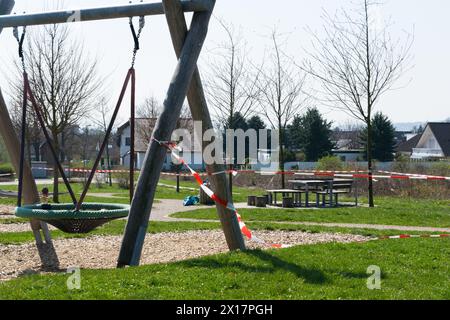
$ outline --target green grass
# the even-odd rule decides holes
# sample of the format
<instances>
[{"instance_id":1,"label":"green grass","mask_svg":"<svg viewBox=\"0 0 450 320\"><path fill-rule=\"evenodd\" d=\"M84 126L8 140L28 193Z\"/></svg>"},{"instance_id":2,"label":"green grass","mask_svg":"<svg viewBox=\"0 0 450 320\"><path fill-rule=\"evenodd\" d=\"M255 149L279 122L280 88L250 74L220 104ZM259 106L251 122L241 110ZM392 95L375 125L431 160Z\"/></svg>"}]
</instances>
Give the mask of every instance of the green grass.
<instances>
[{"instance_id":1,"label":"green grass","mask_svg":"<svg viewBox=\"0 0 450 320\"><path fill-rule=\"evenodd\" d=\"M407 240L374 241L369 243L349 244L326 244L303 246L280 250L237 252L217 255L175 263L154 265L115 270L81 270L81 290L69 291L66 286L67 274L26 276L0 284L0 299L217 299L417 299L450 299L450 275L448 261L450 254L450 243L448 239L411 239ZM368 290L366 284L368 276L367 268L372 265L380 266L382 274L381 290Z\"/></svg>"},{"instance_id":2,"label":"green grass","mask_svg":"<svg viewBox=\"0 0 450 320\"><path fill-rule=\"evenodd\" d=\"M396 198L378 198L376 208L358 207L336 208L299 210L297 209L242 209L238 211L243 217L244 221L274 221L297 222L325 222L348 223L378 224L408 226L450 227L450 201L404 199ZM172 217L183 218L208 219L216 219L216 213L214 208L173 214Z\"/></svg>"}]
</instances>

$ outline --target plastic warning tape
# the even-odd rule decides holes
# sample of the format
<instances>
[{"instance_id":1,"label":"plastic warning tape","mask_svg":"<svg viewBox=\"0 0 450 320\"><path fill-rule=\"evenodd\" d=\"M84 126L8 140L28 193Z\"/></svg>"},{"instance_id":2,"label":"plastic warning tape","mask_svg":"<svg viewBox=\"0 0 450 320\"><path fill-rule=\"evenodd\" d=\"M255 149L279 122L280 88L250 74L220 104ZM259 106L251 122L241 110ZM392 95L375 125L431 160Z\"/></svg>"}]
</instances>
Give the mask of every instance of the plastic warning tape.
<instances>
[{"instance_id":1,"label":"plastic warning tape","mask_svg":"<svg viewBox=\"0 0 450 320\"><path fill-rule=\"evenodd\" d=\"M450 177L441 176L429 175L421 174L401 173L396 172L384 171L378 170L377 172L393 175L398 176L403 176L407 177L412 180L437 180L439 181L450 180Z\"/></svg>"},{"instance_id":2,"label":"plastic warning tape","mask_svg":"<svg viewBox=\"0 0 450 320\"><path fill-rule=\"evenodd\" d=\"M194 170L186 163L184 159L179 156L173 151L177 149L176 143L170 142L163 142L153 138L153 140L162 146L166 147L168 150L172 151L172 155L182 164L189 170L203 191L216 203L229 210L233 211L236 216L242 234L246 236L249 240L274 248L286 248L291 246L279 244L270 244L259 238L254 235L249 228L248 228L232 202L225 201L215 194L213 190L206 186L199 173Z\"/></svg>"},{"instance_id":3,"label":"plastic warning tape","mask_svg":"<svg viewBox=\"0 0 450 320\"><path fill-rule=\"evenodd\" d=\"M328 173L317 172L313 173L296 173L295 175L309 176L313 175L323 177L340 177L344 178L367 179L383 179L404 180L423 180L446 181L450 181L450 177L426 176L419 176L400 174L377 175L361 174L350 174Z\"/></svg>"},{"instance_id":4,"label":"plastic warning tape","mask_svg":"<svg viewBox=\"0 0 450 320\"><path fill-rule=\"evenodd\" d=\"M370 240L378 240L397 239L402 239L421 238L450 238L450 234L446 234L424 235L415 235L401 234L403 235L387 236L382 236L373 238Z\"/></svg>"}]
</instances>

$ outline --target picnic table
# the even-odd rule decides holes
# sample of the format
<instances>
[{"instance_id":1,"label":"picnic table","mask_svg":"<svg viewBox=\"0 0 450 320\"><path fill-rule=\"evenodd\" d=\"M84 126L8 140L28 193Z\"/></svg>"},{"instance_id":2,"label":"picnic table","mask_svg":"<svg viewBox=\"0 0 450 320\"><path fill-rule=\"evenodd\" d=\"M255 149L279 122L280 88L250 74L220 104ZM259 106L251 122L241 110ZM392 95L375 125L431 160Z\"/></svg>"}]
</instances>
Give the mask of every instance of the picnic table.
<instances>
[{"instance_id":1,"label":"picnic table","mask_svg":"<svg viewBox=\"0 0 450 320\"><path fill-rule=\"evenodd\" d=\"M332 186L333 180L289 180L289 183L293 183L294 189L298 190L302 190L305 194L305 206L309 208L309 192L312 191L323 190L327 185L330 190L331 190L330 195L330 199L332 199L333 194L332 190Z\"/></svg>"},{"instance_id":2,"label":"picnic table","mask_svg":"<svg viewBox=\"0 0 450 320\"><path fill-rule=\"evenodd\" d=\"M296 189L303 190L306 196L305 205L307 207L309 207L309 192L312 191L317 194L321 194L325 195L329 197L329 203L331 207L333 204L333 198L336 192L336 203L337 201L337 194L346 192L339 189L345 188L349 188L353 184L353 180L345 179L329 179L327 180L290 180L289 182L293 184L295 190ZM316 200L316 201L318 206L318 200Z\"/></svg>"}]
</instances>

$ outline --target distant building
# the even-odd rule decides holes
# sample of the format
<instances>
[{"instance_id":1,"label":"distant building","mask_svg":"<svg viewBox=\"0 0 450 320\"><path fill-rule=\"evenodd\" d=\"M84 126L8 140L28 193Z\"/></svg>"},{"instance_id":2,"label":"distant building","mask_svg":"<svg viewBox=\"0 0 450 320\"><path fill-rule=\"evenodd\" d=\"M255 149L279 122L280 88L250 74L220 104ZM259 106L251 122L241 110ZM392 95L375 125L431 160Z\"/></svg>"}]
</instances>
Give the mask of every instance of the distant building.
<instances>
[{"instance_id":1,"label":"distant building","mask_svg":"<svg viewBox=\"0 0 450 320\"><path fill-rule=\"evenodd\" d=\"M145 156L157 119L155 118L137 118L135 124L135 168L139 170L142 169ZM181 155L194 169L199 170L205 169L205 165L203 159L201 141L200 139L192 139L195 141L182 140L179 145L183 151ZM128 121L118 128L117 139L120 151L120 165L128 167L130 163L131 129L129 121ZM178 128L188 130L192 138L194 137L194 125L192 119L183 118L179 120ZM169 171L172 167L172 157L170 152L168 150L164 165L163 170Z\"/></svg>"},{"instance_id":2,"label":"distant building","mask_svg":"<svg viewBox=\"0 0 450 320\"><path fill-rule=\"evenodd\" d=\"M428 123L415 146L412 150L411 159L420 160L434 160L441 159L450 158L450 123L443 123Z\"/></svg>"},{"instance_id":3,"label":"distant building","mask_svg":"<svg viewBox=\"0 0 450 320\"><path fill-rule=\"evenodd\" d=\"M343 161L350 161L348 162L361 161L365 155L364 146L361 141L360 134L361 136L361 131L357 130L346 131L336 130L332 133L331 139L335 146L335 147L332 151L332 155L339 157Z\"/></svg>"},{"instance_id":4,"label":"distant building","mask_svg":"<svg viewBox=\"0 0 450 320\"><path fill-rule=\"evenodd\" d=\"M409 136L408 136L405 141L401 142L396 146L395 150L398 155L402 155L407 157L410 158L412 154L413 150L417 145L421 137L420 133L415 135Z\"/></svg>"}]
</instances>

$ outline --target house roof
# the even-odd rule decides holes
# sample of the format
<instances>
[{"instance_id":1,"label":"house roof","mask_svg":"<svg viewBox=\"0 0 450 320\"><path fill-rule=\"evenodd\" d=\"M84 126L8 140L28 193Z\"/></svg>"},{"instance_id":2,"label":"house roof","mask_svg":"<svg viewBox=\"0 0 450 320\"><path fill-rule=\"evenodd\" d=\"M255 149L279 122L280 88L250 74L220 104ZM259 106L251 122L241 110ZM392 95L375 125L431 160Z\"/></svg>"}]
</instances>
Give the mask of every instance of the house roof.
<instances>
[{"instance_id":1,"label":"house roof","mask_svg":"<svg viewBox=\"0 0 450 320\"><path fill-rule=\"evenodd\" d=\"M399 143L395 150L398 152L407 152L412 153L414 147L415 149L421 137L421 134L417 134L417 135L410 139L406 141Z\"/></svg>"},{"instance_id":2,"label":"house roof","mask_svg":"<svg viewBox=\"0 0 450 320\"><path fill-rule=\"evenodd\" d=\"M334 142L336 150L346 151L347 150L354 150L363 149L364 147L361 141L361 131L355 130L350 131L334 130L331 136L331 140Z\"/></svg>"},{"instance_id":3,"label":"house roof","mask_svg":"<svg viewBox=\"0 0 450 320\"><path fill-rule=\"evenodd\" d=\"M440 122L435 122L433 123L428 123L428 125L433 133L436 139L441 147L443 152L446 157L450 157L450 123Z\"/></svg>"}]
</instances>

